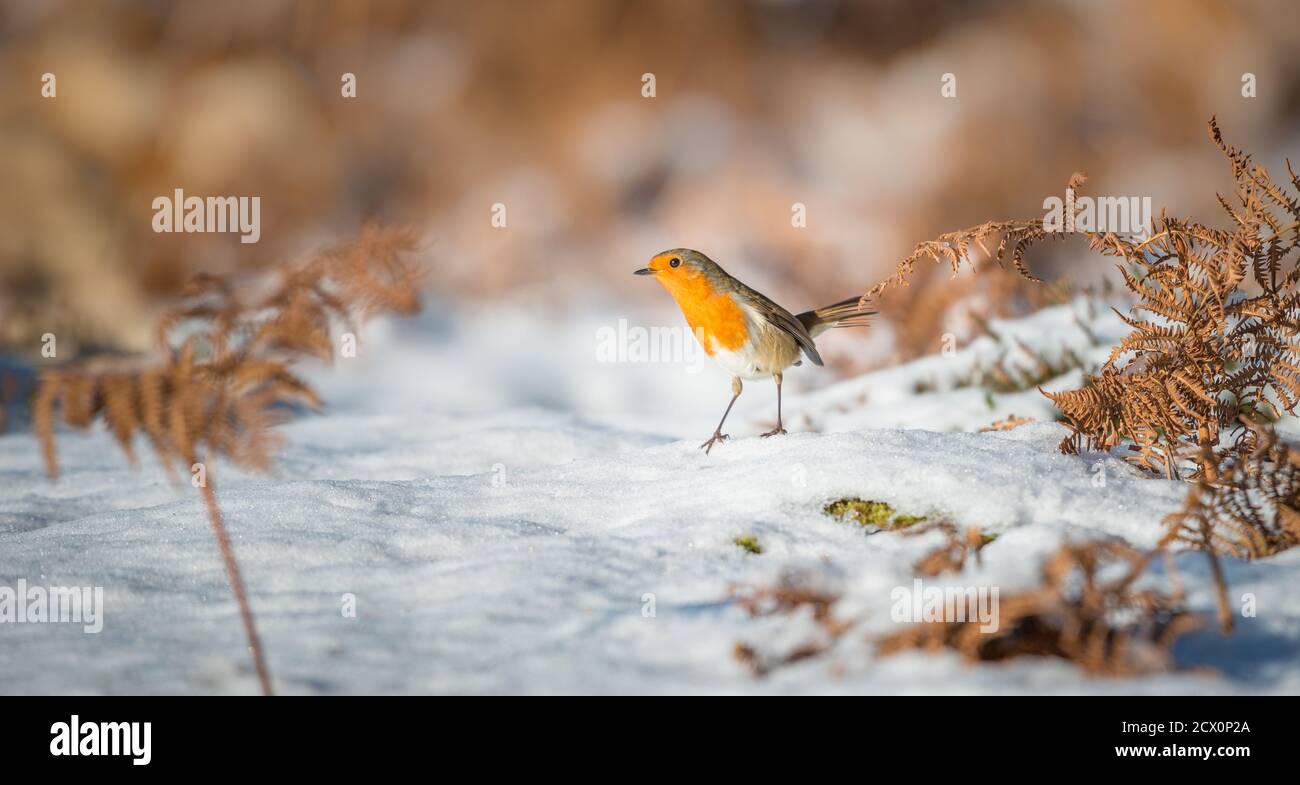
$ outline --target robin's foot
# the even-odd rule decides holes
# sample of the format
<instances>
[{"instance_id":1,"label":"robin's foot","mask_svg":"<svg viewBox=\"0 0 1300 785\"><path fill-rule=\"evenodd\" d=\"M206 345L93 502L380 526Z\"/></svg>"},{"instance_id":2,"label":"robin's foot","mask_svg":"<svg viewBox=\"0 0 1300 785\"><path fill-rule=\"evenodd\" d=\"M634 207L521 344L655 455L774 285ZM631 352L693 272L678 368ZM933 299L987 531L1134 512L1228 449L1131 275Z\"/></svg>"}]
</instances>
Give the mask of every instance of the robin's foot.
<instances>
[{"instance_id":1,"label":"robin's foot","mask_svg":"<svg viewBox=\"0 0 1300 785\"><path fill-rule=\"evenodd\" d=\"M782 427L778 425L777 427L772 430L761 435L763 439L769 437L776 435L783 435L788 432Z\"/></svg>"},{"instance_id":2,"label":"robin's foot","mask_svg":"<svg viewBox=\"0 0 1300 785\"><path fill-rule=\"evenodd\" d=\"M700 445L700 449L704 449L707 455L712 447L717 443L723 442L729 438L729 436L716 430L712 437L704 443Z\"/></svg>"}]
</instances>

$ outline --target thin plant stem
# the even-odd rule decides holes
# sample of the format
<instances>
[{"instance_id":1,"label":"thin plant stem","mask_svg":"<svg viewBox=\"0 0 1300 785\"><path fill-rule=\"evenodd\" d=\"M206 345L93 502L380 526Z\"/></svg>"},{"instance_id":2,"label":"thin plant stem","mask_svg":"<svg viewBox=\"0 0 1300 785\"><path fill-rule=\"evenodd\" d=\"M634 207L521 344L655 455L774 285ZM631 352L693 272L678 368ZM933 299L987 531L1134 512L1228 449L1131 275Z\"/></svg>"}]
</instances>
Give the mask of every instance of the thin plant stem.
<instances>
[{"instance_id":1,"label":"thin plant stem","mask_svg":"<svg viewBox=\"0 0 1300 785\"><path fill-rule=\"evenodd\" d=\"M238 605L246 635L250 654L253 660L263 695L270 696L274 694L270 673L266 663L252 612L230 538L216 498L211 477L205 477L200 489L208 515L227 573L228 581Z\"/></svg>"},{"instance_id":2,"label":"thin plant stem","mask_svg":"<svg viewBox=\"0 0 1300 785\"><path fill-rule=\"evenodd\" d=\"M1208 557L1215 589L1218 621L1222 634L1227 635L1232 633L1234 625L1226 581L1223 572L1218 556L1214 549L1211 537L1211 528L1208 522L1203 522L1201 526L1201 534L1206 542L1205 551Z\"/></svg>"}]
</instances>

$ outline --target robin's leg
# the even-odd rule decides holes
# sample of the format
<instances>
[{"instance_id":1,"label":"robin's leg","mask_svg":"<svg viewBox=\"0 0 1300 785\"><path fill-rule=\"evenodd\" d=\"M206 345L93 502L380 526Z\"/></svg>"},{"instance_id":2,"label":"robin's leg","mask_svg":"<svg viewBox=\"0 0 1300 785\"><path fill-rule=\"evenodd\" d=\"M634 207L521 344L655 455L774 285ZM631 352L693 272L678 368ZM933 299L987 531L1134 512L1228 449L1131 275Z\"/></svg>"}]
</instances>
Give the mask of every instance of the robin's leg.
<instances>
[{"instance_id":1,"label":"robin's leg","mask_svg":"<svg viewBox=\"0 0 1300 785\"><path fill-rule=\"evenodd\" d=\"M733 391L733 396L724 413L723 416L711 438L699 447L708 453L714 444L725 440L729 437L721 433L721 429L732 407L742 391L743 387L740 377L733 377L732 387Z\"/></svg>"},{"instance_id":2,"label":"robin's leg","mask_svg":"<svg viewBox=\"0 0 1300 785\"><path fill-rule=\"evenodd\" d=\"M764 438L780 434L785 434L788 432L783 428L781 410L781 396L783 376L780 372L774 374L777 390L778 415L776 428L761 435Z\"/></svg>"}]
</instances>

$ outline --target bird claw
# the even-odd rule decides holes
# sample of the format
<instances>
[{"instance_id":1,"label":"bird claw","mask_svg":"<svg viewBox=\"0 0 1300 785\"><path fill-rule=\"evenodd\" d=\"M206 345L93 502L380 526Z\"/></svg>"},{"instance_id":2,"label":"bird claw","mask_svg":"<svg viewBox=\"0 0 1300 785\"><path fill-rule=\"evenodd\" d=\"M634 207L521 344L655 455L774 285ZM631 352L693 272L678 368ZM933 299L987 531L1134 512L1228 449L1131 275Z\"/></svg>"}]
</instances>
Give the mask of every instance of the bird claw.
<instances>
[{"instance_id":1,"label":"bird claw","mask_svg":"<svg viewBox=\"0 0 1300 785\"><path fill-rule=\"evenodd\" d=\"M761 437L764 438L770 437L776 435L783 435L787 433L787 432L782 426L778 426L771 431L761 434Z\"/></svg>"},{"instance_id":2,"label":"bird claw","mask_svg":"<svg viewBox=\"0 0 1300 785\"><path fill-rule=\"evenodd\" d=\"M704 443L700 445L700 449L704 449L707 455L715 443L723 442L729 438L729 436L718 431L708 440Z\"/></svg>"}]
</instances>

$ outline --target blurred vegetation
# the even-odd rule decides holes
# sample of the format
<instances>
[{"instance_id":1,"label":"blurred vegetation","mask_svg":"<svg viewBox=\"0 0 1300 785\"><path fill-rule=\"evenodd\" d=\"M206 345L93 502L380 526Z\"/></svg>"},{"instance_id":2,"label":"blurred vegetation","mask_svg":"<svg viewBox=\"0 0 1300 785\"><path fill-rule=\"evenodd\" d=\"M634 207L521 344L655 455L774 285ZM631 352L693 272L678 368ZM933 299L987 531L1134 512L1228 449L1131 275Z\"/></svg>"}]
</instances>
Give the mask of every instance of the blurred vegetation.
<instances>
[{"instance_id":1,"label":"blurred vegetation","mask_svg":"<svg viewBox=\"0 0 1300 785\"><path fill-rule=\"evenodd\" d=\"M368 219L411 225L427 242L436 297L470 303L509 295L542 299L554 315L590 303L659 296L627 276L652 253L675 245L699 248L746 281L796 310L863 291L887 274L916 241L999 216L1035 216L1075 169L1090 172L1090 193L1150 196L1179 214L1212 214L1202 182L1230 182L1215 151L1204 143L1205 120L1215 114L1232 138L1270 164L1295 143L1300 119L1300 49L1292 41L1300 12L1295 3L1204 0L1041 2L767 0L760 2L377 2L140 3L10 0L0 13L0 352L34 356L46 331L59 335L60 349L130 351L147 348L153 319L191 274L262 270L356 231ZM1036 295L1014 277L972 277L951 285L937 265L885 302L880 330L890 331L894 357L938 349L942 332L975 330L963 309L1002 313L1029 306ZM154 234L151 201L178 188L194 195L256 195L262 197L262 241L244 246L234 234ZM1088 281L1098 270L1072 268L1069 247L1031 261L1039 273ZM57 98L40 97L43 73L57 75ZM505 230L489 223L494 202L508 206ZM357 98L339 94L343 73L357 75ZM807 205L807 228L791 226L791 206ZM1258 97L1242 97L1242 74L1255 74ZM939 93L945 73L956 76L956 98ZM641 96L644 73L655 74L655 98Z\"/></svg>"}]
</instances>

